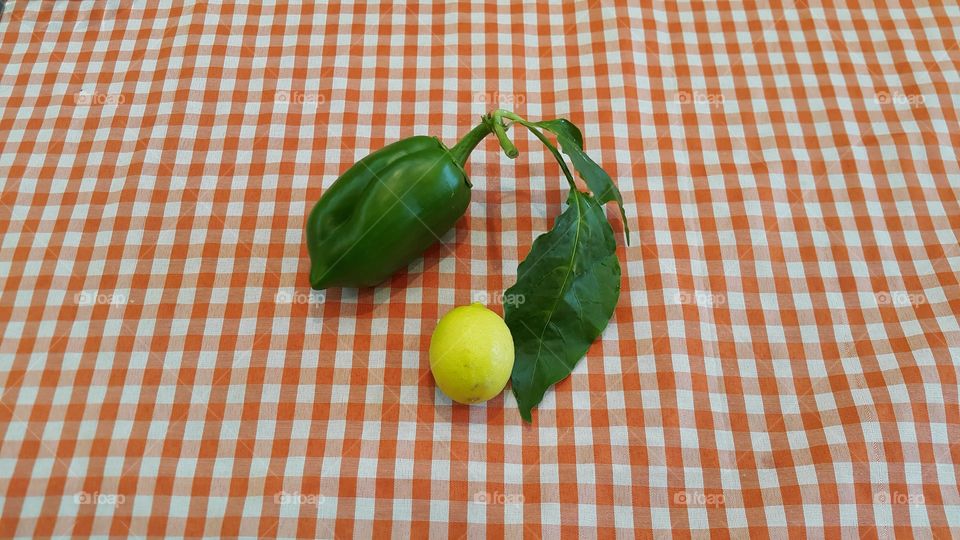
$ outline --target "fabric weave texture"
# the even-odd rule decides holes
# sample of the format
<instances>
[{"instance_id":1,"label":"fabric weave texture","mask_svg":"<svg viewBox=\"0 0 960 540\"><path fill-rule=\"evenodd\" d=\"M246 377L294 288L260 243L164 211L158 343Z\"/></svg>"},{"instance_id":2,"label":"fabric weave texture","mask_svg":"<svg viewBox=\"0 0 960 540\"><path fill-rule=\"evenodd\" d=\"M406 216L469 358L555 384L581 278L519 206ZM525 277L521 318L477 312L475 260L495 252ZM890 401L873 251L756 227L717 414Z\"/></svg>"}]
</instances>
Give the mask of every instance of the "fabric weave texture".
<instances>
[{"instance_id":1,"label":"fabric weave texture","mask_svg":"<svg viewBox=\"0 0 960 540\"><path fill-rule=\"evenodd\" d=\"M60 2L13 0L0 21L0 537L72 536L350 538L555 538L712 537L949 538L960 530L958 365L960 361L960 101L960 6L901 2L595 1L236 5L231 2ZM454 307L480 300L500 314L519 262L562 210L567 190L556 162L532 135L512 131L521 156L507 160L491 137L476 148L467 165L474 191L466 216L420 259L376 289L310 291L303 229L307 212L341 172L368 153L402 137L429 133L451 146L487 112L500 106L533 120L566 117L582 128L588 153L613 176L623 194L633 242L626 247L619 212L608 204L623 271L621 297L610 324L569 377L549 391L526 425L509 390L482 406L456 406L434 387L426 352L437 319Z\"/></svg>"}]
</instances>

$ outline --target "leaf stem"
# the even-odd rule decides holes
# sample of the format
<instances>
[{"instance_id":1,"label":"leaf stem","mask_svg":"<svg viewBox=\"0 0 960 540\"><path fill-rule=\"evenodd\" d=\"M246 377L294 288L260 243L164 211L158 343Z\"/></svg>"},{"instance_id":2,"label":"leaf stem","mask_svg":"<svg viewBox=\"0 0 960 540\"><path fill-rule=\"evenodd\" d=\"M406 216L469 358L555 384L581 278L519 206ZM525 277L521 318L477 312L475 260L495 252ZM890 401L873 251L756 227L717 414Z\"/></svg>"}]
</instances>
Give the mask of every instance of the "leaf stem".
<instances>
[{"instance_id":1,"label":"leaf stem","mask_svg":"<svg viewBox=\"0 0 960 540\"><path fill-rule=\"evenodd\" d=\"M553 155L560 166L572 190L578 191L574 178L561 154L553 143L532 123L512 112L501 109L498 109L492 113L493 118L497 121L501 118L506 118L525 127L544 144Z\"/></svg>"}]
</instances>

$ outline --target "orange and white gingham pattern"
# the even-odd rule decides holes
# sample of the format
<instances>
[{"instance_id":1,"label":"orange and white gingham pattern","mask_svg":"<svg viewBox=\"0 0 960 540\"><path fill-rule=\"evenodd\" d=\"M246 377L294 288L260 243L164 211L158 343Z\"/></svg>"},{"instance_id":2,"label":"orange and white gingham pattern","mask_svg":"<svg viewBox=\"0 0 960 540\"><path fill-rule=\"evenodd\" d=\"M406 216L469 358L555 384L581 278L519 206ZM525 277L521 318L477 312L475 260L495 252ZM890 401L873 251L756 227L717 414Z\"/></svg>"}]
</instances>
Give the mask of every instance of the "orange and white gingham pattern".
<instances>
[{"instance_id":1,"label":"orange and white gingham pattern","mask_svg":"<svg viewBox=\"0 0 960 540\"><path fill-rule=\"evenodd\" d=\"M0 18L0 333L0 537L88 536L357 537L641 537L658 536L948 538L960 530L958 360L960 356L960 186L959 9L956 4L712 1L455 2L301 6L192 2L63 2L15 0ZM454 406L431 382L426 353L431 330L445 311L480 298L502 313L500 294L514 282L518 263L561 210L566 188L552 157L529 135L515 133L521 157L510 162L489 139L470 158L474 197L464 220L408 269L376 289L309 292L304 216L337 175L363 155L403 136L432 133L451 145L497 103L532 119L568 117L584 129L589 152L618 180L634 235L631 247L620 247L624 289L612 322L571 376L548 393L529 426L522 423L510 392L480 407Z\"/></svg>"}]
</instances>

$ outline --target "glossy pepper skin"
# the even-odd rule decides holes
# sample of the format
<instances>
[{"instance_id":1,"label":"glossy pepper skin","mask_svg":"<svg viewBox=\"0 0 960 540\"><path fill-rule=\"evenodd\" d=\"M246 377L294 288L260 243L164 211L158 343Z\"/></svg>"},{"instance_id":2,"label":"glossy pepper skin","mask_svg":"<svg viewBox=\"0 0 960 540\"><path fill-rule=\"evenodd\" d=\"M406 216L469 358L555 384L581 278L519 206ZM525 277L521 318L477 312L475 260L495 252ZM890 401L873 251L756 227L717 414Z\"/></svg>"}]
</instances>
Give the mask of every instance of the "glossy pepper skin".
<instances>
[{"instance_id":1,"label":"glossy pepper skin","mask_svg":"<svg viewBox=\"0 0 960 540\"><path fill-rule=\"evenodd\" d=\"M310 282L313 289L336 287L364 287L377 285L399 270L405 267L447 232L465 212L470 200L470 184L462 164L472 146L458 144L456 154L434 137L414 136L393 143L363 158L340 176L322 196L309 215L306 228L308 249L311 261ZM474 146L485 134L476 130Z\"/></svg>"}]
</instances>

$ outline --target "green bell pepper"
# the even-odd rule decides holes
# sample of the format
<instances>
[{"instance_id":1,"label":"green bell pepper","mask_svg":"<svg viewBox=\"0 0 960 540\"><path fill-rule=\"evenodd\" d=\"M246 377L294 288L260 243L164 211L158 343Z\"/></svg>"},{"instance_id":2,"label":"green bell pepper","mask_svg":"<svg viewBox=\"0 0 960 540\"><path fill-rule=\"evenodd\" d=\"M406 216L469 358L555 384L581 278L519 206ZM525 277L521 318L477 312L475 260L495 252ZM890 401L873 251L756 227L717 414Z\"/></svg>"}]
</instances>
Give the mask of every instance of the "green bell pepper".
<instances>
[{"instance_id":1,"label":"green bell pepper","mask_svg":"<svg viewBox=\"0 0 960 540\"><path fill-rule=\"evenodd\" d=\"M306 229L308 250L311 260L310 280L312 288L375 286L408 264L446 233L465 212L470 200L470 183L463 167L472 149L493 130L494 116L488 115L453 148L448 148L434 136L415 136L392 143L360 160L339 177L315 205L308 218Z\"/></svg>"}]
</instances>

